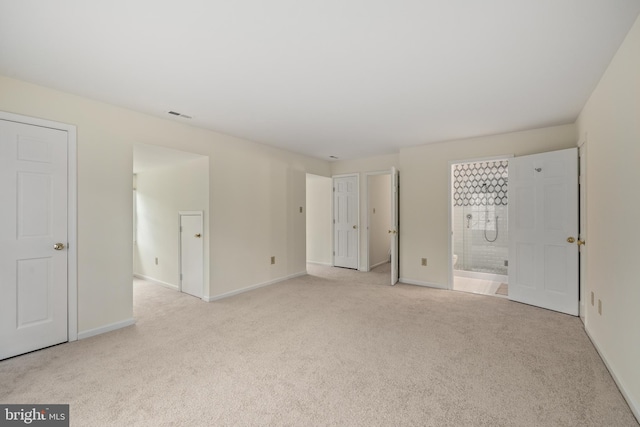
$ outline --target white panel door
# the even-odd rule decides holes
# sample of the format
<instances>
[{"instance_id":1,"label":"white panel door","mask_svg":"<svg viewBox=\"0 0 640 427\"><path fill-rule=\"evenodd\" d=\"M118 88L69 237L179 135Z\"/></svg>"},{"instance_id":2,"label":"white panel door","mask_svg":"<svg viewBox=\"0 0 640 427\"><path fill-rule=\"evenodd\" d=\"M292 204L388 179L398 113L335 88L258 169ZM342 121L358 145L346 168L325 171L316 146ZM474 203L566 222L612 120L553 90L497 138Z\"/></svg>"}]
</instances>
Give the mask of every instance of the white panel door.
<instances>
[{"instance_id":1,"label":"white panel door","mask_svg":"<svg viewBox=\"0 0 640 427\"><path fill-rule=\"evenodd\" d=\"M514 158L509 161L508 212L510 225L509 236L509 299L573 315L578 315L578 194L577 148Z\"/></svg>"},{"instance_id":2,"label":"white panel door","mask_svg":"<svg viewBox=\"0 0 640 427\"><path fill-rule=\"evenodd\" d=\"M203 264L204 260L203 255L203 219L201 213L194 213L186 214L180 213L180 250L181 258L180 262L181 274L181 291L199 298L203 297Z\"/></svg>"},{"instance_id":3,"label":"white panel door","mask_svg":"<svg viewBox=\"0 0 640 427\"><path fill-rule=\"evenodd\" d=\"M399 197L398 172L396 168L392 166L391 173L391 224L390 233L392 233L391 246L391 285L395 285L398 281L399 277Z\"/></svg>"},{"instance_id":4,"label":"white panel door","mask_svg":"<svg viewBox=\"0 0 640 427\"><path fill-rule=\"evenodd\" d=\"M357 176L348 176L344 177L337 177L333 179L334 189L334 266L358 269L358 243L359 239L358 226L358 181Z\"/></svg>"},{"instance_id":5,"label":"white panel door","mask_svg":"<svg viewBox=\"0 0 640 427\"><path fill-rule=\"evenodd\" d=\"M68 143L67 132L53 129L0 120L0 194L2 198L0 205L0 359L6 358L68 341L67 304L68 300L67 277L67 175L68 171L67 158Z\"/></svg>"}]
</instances>

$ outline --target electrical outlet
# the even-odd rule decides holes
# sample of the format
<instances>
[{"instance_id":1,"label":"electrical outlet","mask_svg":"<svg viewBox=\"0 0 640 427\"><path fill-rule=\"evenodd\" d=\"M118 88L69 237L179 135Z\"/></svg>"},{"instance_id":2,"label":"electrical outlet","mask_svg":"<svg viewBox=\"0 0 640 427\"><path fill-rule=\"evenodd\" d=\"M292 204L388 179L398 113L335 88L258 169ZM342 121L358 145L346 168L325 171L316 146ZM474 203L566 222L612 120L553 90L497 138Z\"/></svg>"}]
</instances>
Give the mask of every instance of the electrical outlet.
<instances>
[{"instance_id":1,"label":"electrical outlet","mask_svg":"<svg viewBox=\"0 0 640 427\"><path fill-rule=\"evenodd\" d=\"M275 264L275 256L271 256L271 263L272 265Z\"/></svg>"},{"instance_id":2,"label":"electrical outlet","mask_svg":"<svg viewBox=\"0 0 640 427\"><path fill-rule=\"evenodd\" d=\"M595 298L595 296L593 291L592 290L590 295L591 297L591 305L594 306Z\"/></svg>"},{"instance_id":3,"label":"electrical outlet","mask_svg":"<svg viewBox=\"0 0 640 427\"><path fill-rule=\"evenodd\" d=\"M600 299L598 299L598 314L601 315L602 315L602 303Z\"/></svg>"},{"instance_id":4,"label":"electrical outlet","mask_svg":"<svg viewBox=\"0 0 640 427\"><path fill-rule=\"evenodd\" d=\"M155 265L158 265L158 257L155 257Z\"/></svg>"},{"instance_id":5,"label":"electrical outlet","mask_svg":"<svg viewBox=\"0 0 640 427\"><path fill-rule=\"evenodd\" d=\"M421 258L421 265L423 266L427 266L427 258Z\"/></svg>"}]
</instances>

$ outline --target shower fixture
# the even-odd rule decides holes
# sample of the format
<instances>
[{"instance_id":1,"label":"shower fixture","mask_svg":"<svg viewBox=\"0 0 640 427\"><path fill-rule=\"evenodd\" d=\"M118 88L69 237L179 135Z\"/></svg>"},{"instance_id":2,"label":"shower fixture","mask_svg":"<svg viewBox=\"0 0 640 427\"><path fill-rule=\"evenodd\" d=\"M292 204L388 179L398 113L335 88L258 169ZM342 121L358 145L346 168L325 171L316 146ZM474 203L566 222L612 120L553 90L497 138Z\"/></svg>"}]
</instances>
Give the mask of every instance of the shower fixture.
<instances>
[{"instance_id":1,"label":"shower fixture","mask_svg":"<svg viewBox=\"0 0 640 427\"><path fill-rule=\"evenodd\" d=\"M496 234L495 232L495 236L491 241L487 236L487 225L490 221L487 214L484 229L484 237L486 241L492 243L496 241L498 237L499 232L498 227L498 216L495 216L495 228ZM487 209L487 213L488 215L488 210Z\"/></svg>"}]
</instances>

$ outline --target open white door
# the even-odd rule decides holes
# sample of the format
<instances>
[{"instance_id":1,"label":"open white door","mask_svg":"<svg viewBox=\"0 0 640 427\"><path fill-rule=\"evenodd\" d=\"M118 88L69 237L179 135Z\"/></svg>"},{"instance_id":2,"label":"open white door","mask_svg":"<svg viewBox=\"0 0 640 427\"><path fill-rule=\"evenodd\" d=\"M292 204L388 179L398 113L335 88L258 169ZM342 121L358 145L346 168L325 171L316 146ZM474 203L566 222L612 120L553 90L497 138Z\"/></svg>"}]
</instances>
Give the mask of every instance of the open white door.
<instances>
[{"instance_id":1,"label":"open white door","mask_svg":"<svg viewBox=\"0 0 640 427\"><path fill-rule=\"evenodd\" d=\"M68 135L66 131L0 120L0 192L2 199L0 206L0 360L67 341L68 337L68 185Z\"/></svg>"},{"instance_id":2,"label":"open white door","mask_svg":"<svg viewBox=\"0 0 640 427\"><path fill-rule=\"evenodd\" d=\"M183 292L199 298L203 297L203 268L204 264L203 245L203 217L202 212L195 211L193 212L180 212L180 290Z\"/></svg>"},{"instance_id":3,"label":"open white door","mask_svg":"<svg viewBox=\"0 0 640 427\"><path fill-rule=\"evenodd\" d=\"M334 266L358 269L358 244L359 240L358 225L358 176L356 175L333 177L334 205L333 203L334 215Z\"/></svg>"},{"instance_id":4,"label":"open white door","mask_svg":"<svg viewBox=\"0 0 640 427\"><path fill-rule=\"evenodd\" d=\"M392 234L391 245L391 285L394 285L398 282L399 276L399 201L398 172L396 168L392 166L391 173L391 227L389 232Z\"/></svg>"},{"instance_id":5,"label":"open white door","mask_svg":"<svg viewBox=\"0 0 640 427\"><path fill-rule=\"evenodd\" d=\"M577 316L579 307L578 296L578 172L577 168L578 154L576 148L513 158L509 162L509 183L508 187L509 211L509 299Z\"/></svg>"}]
</instances>

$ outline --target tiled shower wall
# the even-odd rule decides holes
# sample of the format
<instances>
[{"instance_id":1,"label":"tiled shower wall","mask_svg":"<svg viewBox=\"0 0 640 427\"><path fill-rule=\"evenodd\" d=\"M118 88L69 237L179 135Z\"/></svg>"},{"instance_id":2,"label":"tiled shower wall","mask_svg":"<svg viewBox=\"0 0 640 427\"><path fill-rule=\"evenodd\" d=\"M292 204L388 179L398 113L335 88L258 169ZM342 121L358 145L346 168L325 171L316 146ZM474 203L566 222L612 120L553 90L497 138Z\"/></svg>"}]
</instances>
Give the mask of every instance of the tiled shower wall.
<instances>
[{"instance_id":1,"label":"tiled shower wall","mask_svg":"<svg viewBox=\"0 0 640 427\"><path fill-rule=\"evenodd\" d=\"M507 175L507 161L494 161L455 165L453 181L454 185L453 230L453 249L458 258L455 270L462 270L507 275L507 267L504 262L508 259L508 254ZM498 232L496 239L496 215ZM471 214L472 218L467 220L467 214ZM495 239L495 243L487 241Z\"/></svg>"}]
</instances>

